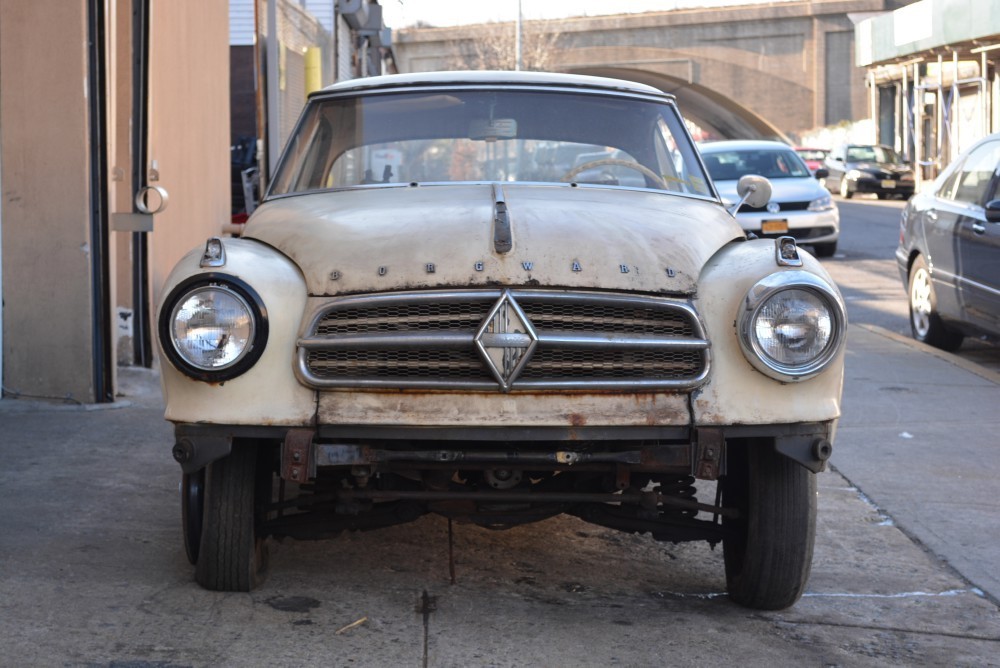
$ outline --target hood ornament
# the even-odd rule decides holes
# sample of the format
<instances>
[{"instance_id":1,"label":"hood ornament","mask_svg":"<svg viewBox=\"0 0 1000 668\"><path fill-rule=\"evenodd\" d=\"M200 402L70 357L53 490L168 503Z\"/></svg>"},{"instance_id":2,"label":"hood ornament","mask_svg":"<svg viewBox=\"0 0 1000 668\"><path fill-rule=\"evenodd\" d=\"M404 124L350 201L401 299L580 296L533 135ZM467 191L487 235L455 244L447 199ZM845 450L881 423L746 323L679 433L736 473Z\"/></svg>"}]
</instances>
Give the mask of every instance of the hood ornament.
<instances>
[{"instance_id":1,"label":"hood ornament","mask_svg":"<svg viewBox=\"0 0 1000 668\"><path fill-rule=\"evenodd\" d=\"M512 235L509 215L504 195L503 188L497 184L493 184L492 188L494 203L494 251L499 254L504 254L508 252L512 249Z\"/></svg>"},{"instance_id":2,"label":"hood ornament","mask_svg":"<svg viewBox=\"0 0 1000 668\"><path fill-rule=\"evenodd\" d=\"M506 289L481 324L474 338L475 347L505 393L510 391L512 384L520 374L537 346L538 338L530 321L509 291Z\"/></svg>"}]
</instances>

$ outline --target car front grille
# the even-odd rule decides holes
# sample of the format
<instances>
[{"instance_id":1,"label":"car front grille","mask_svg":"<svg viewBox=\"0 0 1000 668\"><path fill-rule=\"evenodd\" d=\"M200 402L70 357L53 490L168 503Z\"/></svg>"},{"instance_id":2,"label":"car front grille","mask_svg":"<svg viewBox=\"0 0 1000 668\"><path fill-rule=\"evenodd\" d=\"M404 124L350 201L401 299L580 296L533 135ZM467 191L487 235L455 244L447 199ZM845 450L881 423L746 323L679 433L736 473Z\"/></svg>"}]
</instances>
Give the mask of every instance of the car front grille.
<instances>
[{"instance_id":1,"label":"car front grille","mask_svg":"<svg viewBox=\"0 0 1000 668\"><path fill-rule=\"evenodd\" d=\"M709 347L696 314L688 301L624 295L524 290L417 292L342 297L321 303L313 310L304 336L298 342L298 374L304 383L315 388L428 389L458 389L483 391L554 390L600 390L645 391L660 389L690 389L701 383L708 373ZM509 349L477 339L489 322L495 322L499 306L518 310L510 330L518 342ZM499 362L490 362L487 345L495 345L492 353ZM506 362L524 355L519 364ZM529 334L535 340L528 349Z\"/></svg>"},{"instance_id":2,"label":"car front grille","mask_svg":"<svg viewBox=\"0 0 1000 668\"><path fill-rule=\"evenodd\" d=\"M779 212L798 211L802 211L807 210L810 204L810 201L804 201L800 202L786 202L778 203L779 207ZM766 206L762 207L753 207L744 203L739 210L740 213L768 213Z\"/></svg>"}]
</instances>

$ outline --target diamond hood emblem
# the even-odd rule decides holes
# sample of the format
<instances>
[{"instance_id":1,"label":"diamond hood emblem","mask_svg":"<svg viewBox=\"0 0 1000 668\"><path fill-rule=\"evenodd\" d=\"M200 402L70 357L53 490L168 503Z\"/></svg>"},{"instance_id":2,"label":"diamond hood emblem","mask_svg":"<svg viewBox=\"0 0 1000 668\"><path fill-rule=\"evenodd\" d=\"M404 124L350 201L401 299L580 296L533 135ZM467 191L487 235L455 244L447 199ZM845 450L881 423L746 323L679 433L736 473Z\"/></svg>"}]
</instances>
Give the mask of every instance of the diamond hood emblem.
<instances>
[{"instance_id":1,"label":"diamond hood emblem","mask_svg":"<svg viewBox=\"0 0 1000 668\"><path fill-rule=\"evenodd\" d=\"M503 390L507 393L533 353L537 344L538 338L529 320L509 291L506 289L479 327L474 340L477 350Z\"/></svg>"}]
</instances>

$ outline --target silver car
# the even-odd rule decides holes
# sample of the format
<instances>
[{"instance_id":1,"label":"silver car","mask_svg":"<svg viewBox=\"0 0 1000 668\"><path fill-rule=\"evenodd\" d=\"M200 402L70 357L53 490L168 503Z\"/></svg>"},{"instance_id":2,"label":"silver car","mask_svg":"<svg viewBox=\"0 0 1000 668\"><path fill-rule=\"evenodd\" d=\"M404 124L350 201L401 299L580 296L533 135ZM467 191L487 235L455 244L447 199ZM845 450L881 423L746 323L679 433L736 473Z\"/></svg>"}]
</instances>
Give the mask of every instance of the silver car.
<instances>
[{"instance_id":1,"label":"silver car","mask_svg":"<svg viewBox=\"0 0 1000 668\"><path fill-rule=\"evenodd\" d=\"M725 201L734 204L738 201L737 184L741 176L754 173L768 178L772 185L772 197L764 207L741 206L736 216L743 229L759 237L793 236L798 243L810 245L817 257L831 257L836 252L840 231L839 211L830 194L820 181L827 176L825 169L812 173L794 149L780 142L744 140L706 143L699 146L706 166L720 194Z\"/></svg>"}]
</instances>

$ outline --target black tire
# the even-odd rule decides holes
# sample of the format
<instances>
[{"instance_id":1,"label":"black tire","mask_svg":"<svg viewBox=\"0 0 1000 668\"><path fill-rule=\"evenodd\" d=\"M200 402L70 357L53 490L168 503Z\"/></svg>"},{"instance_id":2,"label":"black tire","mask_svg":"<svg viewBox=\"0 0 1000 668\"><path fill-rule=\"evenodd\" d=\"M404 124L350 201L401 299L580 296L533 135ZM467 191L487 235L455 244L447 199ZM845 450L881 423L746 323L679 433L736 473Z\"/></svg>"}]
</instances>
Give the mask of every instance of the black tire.
<instances>
[{"instance_id":1,"label":"black tire","mask_svg":"<svg viewBox=\"0 0 1000 668\"><path fill-rule=\"evenodd\" d=\"M201 538L197 558L195 579L203 588L219 591L250 591L262 581L266 563L266 547L263 535L259 536L256 529L258 522L255 512L260 477L256 475L258 458L255 448L234 445L231 455L209 464L205 471L204 510Z\"/></svg>"},{"instance_id":2,"label":"black tire","mask_svg":"<svg viewBox=\"0 0 1000 668\"><path fill-rule=\"evenodd\" d=\"M847 199L851 199L854 193L850 189L849 184L849 180L845 174L841 179L839 189L840 194L843 198Z\"/></svg>"},{"instance_id":3,"label":"black tire","mask_svg":"<svg viewBox=\"0 0 1000 668\"><path fill-rule=\"evenodd\" d=\"M938 313L936 296L927 264L922 255L918 255L911 265L908 282L908 300L911 331L914 338L919 341L947 351L957 350L961 345L964 338L963 334L946 326Z\"/></svg>"},{"instance_id":4,"label":"black tire","mask_svg":"<svg viewBox=\"0 0 1000 668\"><path fill-rule=\"evenodd\" d=\"M204 514L204 492L205 470L202 469L192 474L183 474L181 486L182 502L182 523L185 551L189 561L192 565L197 564L202 532L202 526Z\"/></svg>"},{"instance_id":5,"label":"black tire","mask_svg":"<svg viewBox=\"0 0 1000 668\"><path fill-rule=\"evenodd\" d=\"M826 258L831 257L836 253L838 242L833 242L813 244L814 253L817 257Z\"/></svg>"},{"instance_id":6,"label":"black tire","mask_svg":"<svg viewBox=\"0 0 1000 668\"><path fill-rule=\"evenodd\" d=\"M723 521L728 535L722 540L728 593L733 601L745 607L764 610L778 610L790 607L802 596L810 573L815 537L816 505L816 485L815 474L775 451L772 440L760 439L731 445L727 451L727 475L721 479L723 506L739 508L741 517Z\"/></svg>"}]
</instances>

